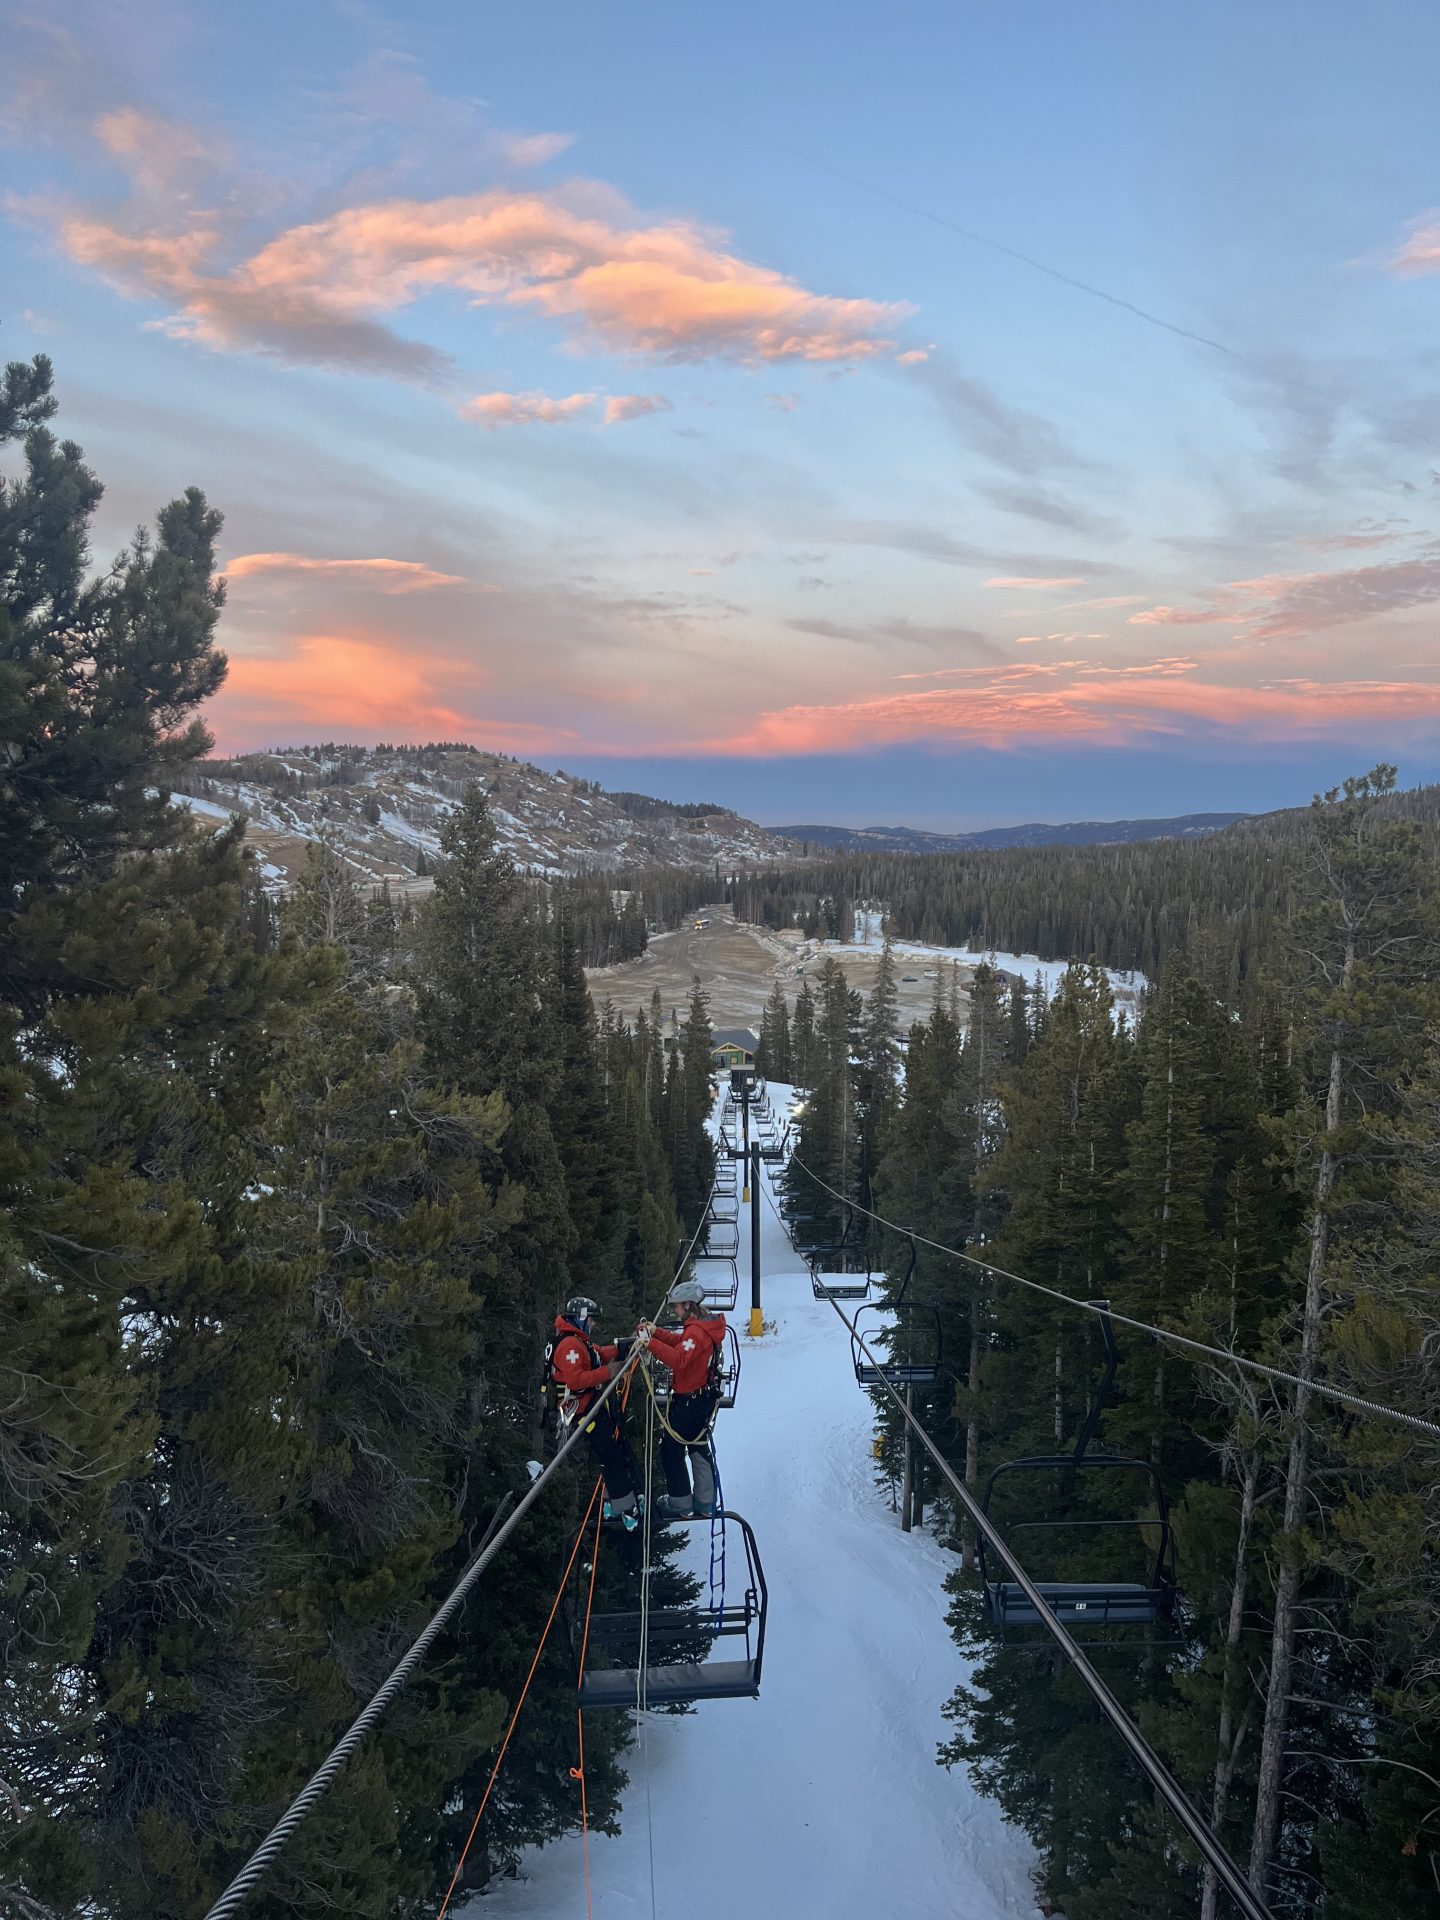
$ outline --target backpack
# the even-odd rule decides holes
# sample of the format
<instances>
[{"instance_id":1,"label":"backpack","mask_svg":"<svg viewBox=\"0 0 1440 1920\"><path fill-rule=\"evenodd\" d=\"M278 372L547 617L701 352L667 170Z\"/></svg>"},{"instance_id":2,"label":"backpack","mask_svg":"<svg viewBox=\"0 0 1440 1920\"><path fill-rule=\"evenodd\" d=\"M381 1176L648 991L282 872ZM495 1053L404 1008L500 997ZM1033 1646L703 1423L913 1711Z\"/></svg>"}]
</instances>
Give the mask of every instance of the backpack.
<instances>
[{"instance_id":1,"label":"backpack","mask_svg":"<svg viewBox=\"0 0 1440 1920\"><path fill-rule=\"evenodd\" d=\"M560 1339L578 1338L586 1345L592 1365L598 1365L598 1357L589 1338L574 1327L562 1335L552 1334L544 1349L537 1392L541 1433L548 1439L557 1441L572 1423L578 1410L578 1403L556 1376L554 1370L554 1356Z\"/></svg>"}]
</instances>

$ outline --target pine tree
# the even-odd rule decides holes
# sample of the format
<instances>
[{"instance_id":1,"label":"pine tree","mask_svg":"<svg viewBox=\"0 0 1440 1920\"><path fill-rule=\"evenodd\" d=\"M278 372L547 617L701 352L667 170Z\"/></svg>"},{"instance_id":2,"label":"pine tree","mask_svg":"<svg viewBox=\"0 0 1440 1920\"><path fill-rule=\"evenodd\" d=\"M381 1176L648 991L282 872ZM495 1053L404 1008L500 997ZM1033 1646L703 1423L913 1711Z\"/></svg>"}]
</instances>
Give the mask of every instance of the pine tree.
<instances>
[{"instance_id":1,"label":"pine tree","mask_svg":"<svg viewBox=\"0 0 1440 1920\"><path fill-rule=\"evenodd\" d=\"M815 1038L816 1005L808 978L803 978L796 999L791 1029L791 1060L793 1084L806 1091L814 1088L816 1073Z\"/></svg>"},{"instance_id":2,"label":"pine tree","mask_svg":"<svg viewBox=\"0 0 1440 1920\"><path fill-rule=\"evenodd\" d=\"M1303 870L1302 906L1292 948L1300 985L1299 1020L1308 1087L1285 1132L1295 1181L1309 1204L1296 1352L1289 1357L1303 1384L1296 1389L1285 1477L1284 1506L1249 1875L1256 1892L1266 1889L1277 1852L1298 1613L1309 1554L1307 1531L1316 1431L1321 1411L1308 1387L1324 1367L1323 1339L1328 1305L1345 1284L1345 1250L1376 1225L1376 1163L1387 1151L1387 1122L1394 1113L1406 1058L1414 1059L1426 1016L1433 1008L1435 882L1412 823L1386 817L1381 803L1394 791L1395 769L1382 765L1315 800L1312 847Z\"/></svg>"},{"instance_id":3,"label":"pine tree","mask_svg":"<svg viewBox=\"0 0 1440 1920\"><path fill-rule=\"evenodd\" d=\"M767 1079L789 1084L792 1077L792 1053L788 1006L782 985L777 981L767 1001L762 1014L759 1048L756 1058L757 1071Z\"/></svg>"}]
</instances>

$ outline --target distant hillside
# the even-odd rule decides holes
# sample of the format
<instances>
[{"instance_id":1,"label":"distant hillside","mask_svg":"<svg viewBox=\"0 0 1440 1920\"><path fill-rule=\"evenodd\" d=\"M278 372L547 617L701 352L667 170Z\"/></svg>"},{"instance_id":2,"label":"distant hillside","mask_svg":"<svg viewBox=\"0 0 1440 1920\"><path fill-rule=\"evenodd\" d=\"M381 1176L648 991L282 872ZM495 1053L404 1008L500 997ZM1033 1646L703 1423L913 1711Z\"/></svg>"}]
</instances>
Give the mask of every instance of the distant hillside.
<instances>
[{"instance_id":1,"label":"distant hillside","mask_svg":"<svg viewBox=\"0 0 1440 1920\"><path fill-rule=\"evenodd\" d=\"M280 887L303 866L307 844L324 836L367 881L421 882L438 854L440 829L472 780L485 790L504 850L524 870L557 875L636 867L755 867L798 857L799 847L730 811L707 803L674 804L631 793L607 794L597 783L456 743L369 748L330 743L202 762L187 780L185 798L198 813L220 820L243 812L271 883Z\"/></svg>"},{"instance_id":2,"label":"distant hillside","mask_svg":"<svg viewBox=\"0 0 1440 1920\"><path fill-rule=\"evenodd\" d=\"M905 827L846 828L816 824L784 825L769 830L777 835L821 849L849 852L947 853L989 849L1095 845L1197 837L1214 833L1253 816L1241 813L1203 813L1164 819L1052 824L1031 823L964 834L941 834Z\"/></svg>"}]
</instances>

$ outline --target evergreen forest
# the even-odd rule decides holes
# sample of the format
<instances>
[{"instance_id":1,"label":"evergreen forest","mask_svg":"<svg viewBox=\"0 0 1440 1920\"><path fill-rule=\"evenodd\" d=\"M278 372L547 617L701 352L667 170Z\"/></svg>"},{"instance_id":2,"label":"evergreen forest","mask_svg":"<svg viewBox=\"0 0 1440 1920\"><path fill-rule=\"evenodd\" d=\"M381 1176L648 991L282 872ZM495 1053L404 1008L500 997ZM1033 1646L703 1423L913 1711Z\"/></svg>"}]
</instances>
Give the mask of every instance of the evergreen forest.
<instances>
[{"instance_id":1,"label":"evergreen forest","mask_svg":"<svg viewBox=\"0 0 1440 1920\"><path fill-rule=\"evenodd\" d=\"M943 1353L939 1384L916 1393L925 1425L965 1485L978 1494L1001 1462L1071 1455L1103 1371L1099 1320L1017 1284L1013 1274L1204 1344L1211 1359L1120 1328L1118 1377L1089 1454L1130 1460L1130 1469L1047 1469L1001 1476L990 1513L1036 1578L1150 1581L1168 1499L1180 1594L1171 1621L1089 1635L1102 1673L1276 1914L1414 1920L1440 1912L1440 1440L1325 1398L1321 1384L1433 1423L1440 1399L1440 870L1433 811L1395 793L1395 770L1381 766L1325 794L1270 842L1269 908L1247 924L1243 989L1209 922L1167 948L1135 1026L1118 1017L1103 967L1072 963L1052 999L980 964L965 1009L941 976L933 1009L897 1047L894 960L887 944L873 992L862 1002L832 956L789 1008L778 992L766 1010L762 1053L808 1090L787 1182L797 1245L829 1245L825 1263L888 1269L894 1299L912 1258L907 1239L868 1220L864 1207L969 1259L921 1245L891 1346L899 1359ZM1211 1920L1229 1910L1081 1685L1043 1634L998 1638L984 1616L974 1531L922 1456L915 1502L932 1501L961 1558L950 1582L954 1634L977 1666L949 1705L945 1765L965 1765L1038 1844L1046 1898L1068 1920ZM1059 857L1062 899L1097 865L1211 875L1187 897L1219 913L1221 876L1250 858L1251 840L1220 836L1187 846L1072 850ZM888 1477L898 1474L904 1424L887 1395L875 1394ZM1266 1362L1291 1377L1279 1382L1228 1365L1228 1351ZM957 864L935 862L942 895ZM1011 878L1034 863L1003 854Z\"/></svg>"},{"instance_id":2,"label":"evergreen forest","mask_svg":"<svg viewBox=\"0 0 1440 1920\"><path fill-rule=\"evenodd\" d=\"M1193 841L920 856L840 856L767 873L590 875L545 886L511 867L476 788L454 808L424 904L363 897L323 843L283 899L266 895L239 822L212 832L170 801L211 747L200 710L224 679L218 513L191 487L108 562L89 546L102 482L57 428L53 372L44 357L7 367L0 404L0 1276L0 1913L18 1920L199 1920L525 1490L541 1445L538 1364L560 1303L589 1293L618 1333L657 1307L713 1179L709 1006L697 983L683 1022L594 1011L582 969L641 954L650 932L721 896L752 922L848 937L856 902L882 902L894 936L1076 957L1052 998L981 963L966 991L942 969L929 1015L901 1034L892 950L863 998L832 954L764 1008L760 1068L805 1094L785 1186L794 1234L905 1292L890 1352L942 1358L916 1409L948 1463L975 1494L1003 1462L1072 1451L1103 1375L1099 1319L1053 1297L1096 1302L1210 1351L1119 1328L1119 1368L1088 1457L1129 1466L1007 1477L992 1512L1036 1571L1071 1580L1131 1578L1173 1531L1176 1601L1162 1627L1119 1628L1094 1655L1106 1678L1278 1917L1419 1920L1440 1910L1440 1464L1440 1102L1440 804L1380 764L1294 812ZM254 1915L399 1920L432 1912L461 1852L593 1481L581 1467L549 1485L470 1606L253 1899ZM1036 1844L1045 1901L1069 1920L1218 1920L1226 1902L1050 1645L1002 1643L985 1620L977 1539L923 1461L912 1500L955 1548L948 1616L974 1675L950 1700L940 1766L966 1767ZM573 1653L553 1640L467 1859L467 1889L578 1824ZM587 1721L584 1780L592 1831L616 1827L629 1721ZM1116 1012L1105 967L1140 967L1151 982L1135 1022ZM877 1393L877 1476L899 1473L902 1422ZM1357 1398L1413 1418L1412 1429L1357 1409Z\"/></svg>"},{"instance_id":3,"label":"evergreen forest","mask_svg":"<svg viewBox=\"0 0 1440 1920\"><path fill-rule=\"evenodd\" d=\"M192 487L103 569L92 566L88 529L102 491L79 446L56 435L52 371L44 360L9 366L0 395L0 439L16 457L0 498L0 1611L6 1667L0 1706L0 1911L19 1920L196 1920L368 1699L519 1491L539 1442L537 1371L556 1308L574 1291L596 1296L616 1332L657 1307L710 1185L708 1016L702 995L668 1047L656 1022L596 1019L581 972L577 900L538 891L499 854L481 795L469 793L450 819L432 898L416 913L362 899L325 847L278 907L263 894L240 827L204 832L168 794L211 744L197 710L224 676L215 549L222 519ZM256 1916L429 1914L448 1880L555 1587L557 1539L576 1522L594 1478L578 1468L547 1491L464 1616L251 1903ZM470 1887L577 1822L573 1656L554 1639L466 1868ZM614 1823L627 1722L612 1715L586 1741L588 1819L599 1831Z\"/></svg>"}]
</instances>

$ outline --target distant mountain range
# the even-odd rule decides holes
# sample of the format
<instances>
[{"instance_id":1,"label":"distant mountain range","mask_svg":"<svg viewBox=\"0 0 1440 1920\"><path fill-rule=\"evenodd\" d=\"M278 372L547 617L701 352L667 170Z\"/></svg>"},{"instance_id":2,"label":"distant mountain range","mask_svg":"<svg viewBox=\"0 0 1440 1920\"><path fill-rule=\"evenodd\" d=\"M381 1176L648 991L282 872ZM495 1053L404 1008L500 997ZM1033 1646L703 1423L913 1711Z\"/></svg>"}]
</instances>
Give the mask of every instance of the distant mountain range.
<instances>
[{"instance_id":1,"label":"distant mountain range","mask_svg":"<svg viewBox=\"0 0 1440 1920\"><path fill-rule=\"evenodd\" d=\"M988 849L1089 845L1199 837L1216 832L1253 816L1242 813L1201 813L1170 818L1097 822L1089 821L1058 824L1030 823L969 833L946 834L905 827L848 828L817 824L793 824L769 828L774 835L830 851L941 853Z\"/></svg>"}]
</instances>

